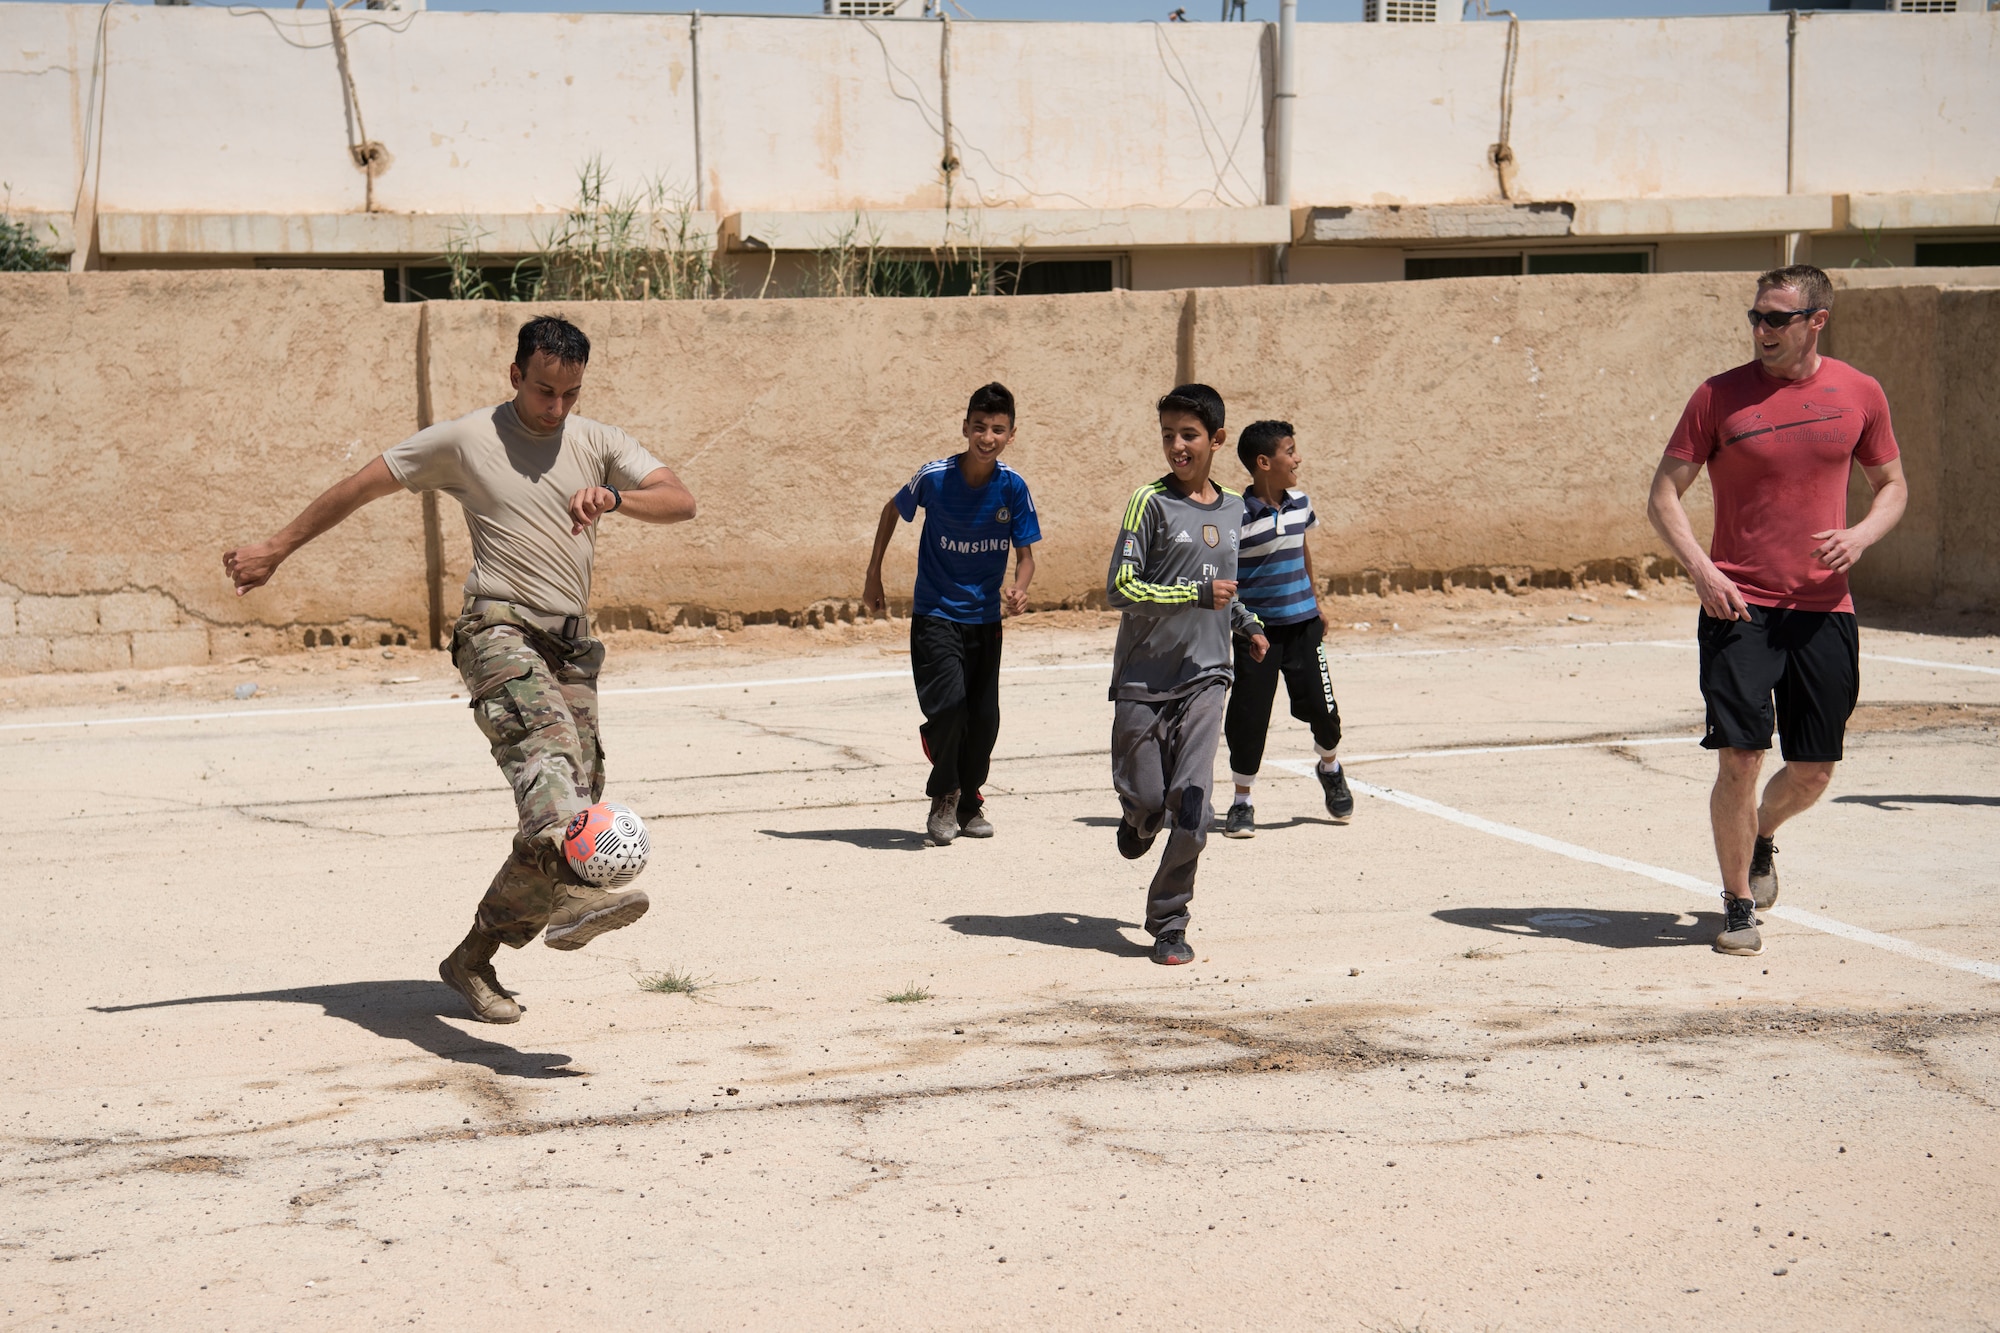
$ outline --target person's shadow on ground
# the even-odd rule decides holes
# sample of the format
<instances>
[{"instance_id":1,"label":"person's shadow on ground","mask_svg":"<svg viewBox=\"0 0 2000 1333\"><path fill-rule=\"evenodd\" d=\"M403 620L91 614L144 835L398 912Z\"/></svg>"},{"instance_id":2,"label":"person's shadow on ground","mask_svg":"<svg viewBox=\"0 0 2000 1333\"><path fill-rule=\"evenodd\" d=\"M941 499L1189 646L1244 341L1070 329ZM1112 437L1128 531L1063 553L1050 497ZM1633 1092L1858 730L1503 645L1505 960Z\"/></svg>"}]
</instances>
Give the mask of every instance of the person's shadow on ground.
<instances>
[{"instance_id":1,"label":"person's shadow on ground","mask_svg":"<svg viewBox=\"0 0 2000 1333\"><path fill-rule=\"evenodd\" d=\"M1330 818L1306 816L1294 816L1281 822L1260 822L1257 826L1257 833L1275 832L1306 825L1319 825L1329 827L1340 827ZM1122 821L1119 817L1103 816L1082 816L1074 818L1074 822L1093 828L1116 828ZM1210 831L1211 835L1221 835L1226 821L1226 810L1214 813Z\"/></svg>"},{"instance_id":2,"label":"person's shadow on ground","mask_svg":"<svg viewBox=\"0 0 2000 1333\"><path fill-rule=\"evenodd\" d=\"M1120 932L1125 929L1140 930L1140 925L1111 918L1059 912L1045 912L1018 916L961 915L946 918L943 923L961 935L1011 938L1033 943L1078 949L1091 949L1123 957L1149 956L1149 947L1133 941Z\"/></svg>"},{"instance_id":3,"label":"person's shadow on ground","mask_svg":"<svg viewBox=\"0 0 2000 1333\"><path fill-rule=\"evenodd\" d=\"M1573 940L1613 949L1668 947L1711 944L1723 920L1719 912L1685 913L1584 908L1533 907L1529 908L1465 908L1443 909L1432 913L1433 918L1454 925L1516 937Z\"/></svg>"},{"instance_id":4,"label":"person's shadow on ground","mask_svg":"<svg viewBox=\"0 0 2000 1333\"><path fill-rule=\"evenodd\" d=\"M925 850L925 838L923 833L906 829L857 828L853 829L823 829L788 831L769 829L756 830L761 834L779 839L845 843L866 850Z\"/></svg>"},{"instance_id":5,"label":"person's shadow on ground","mask_svg":"<svg viewBox=\"0 0 2000 1333\"><path fill-rule=\"evenodd\" d=\"M497 1074L528 1078L561 1078L581 1076L583 1071L566 1068L572 1057L552 1052L527 1052L469 1034L442 1021L445 1013L462 1013L463 1002L457 994L437 981L385 980L170 999L127 1005L91 1006L94 1012L114 1014L196 1005L271 1002L319 1005L328 1016L351 1022L382 1038L408 1042L442 1059L481 1066Z\"/></svg>"},{"instance_id":6,"label":"person's shadow on ground","mask_svg":"<svg viewBox=\"0 0 2000 1333\"><path fill-rule=\"evenodd\" d=\"M1833 798L1833 803L1863 804L1885 811L1893 811L1914 805L1945 805L1965 807L2000 807L2000 796L1941 794L1868 795L1860 794L1849 794Z\"/></svg>"}]
</instances>

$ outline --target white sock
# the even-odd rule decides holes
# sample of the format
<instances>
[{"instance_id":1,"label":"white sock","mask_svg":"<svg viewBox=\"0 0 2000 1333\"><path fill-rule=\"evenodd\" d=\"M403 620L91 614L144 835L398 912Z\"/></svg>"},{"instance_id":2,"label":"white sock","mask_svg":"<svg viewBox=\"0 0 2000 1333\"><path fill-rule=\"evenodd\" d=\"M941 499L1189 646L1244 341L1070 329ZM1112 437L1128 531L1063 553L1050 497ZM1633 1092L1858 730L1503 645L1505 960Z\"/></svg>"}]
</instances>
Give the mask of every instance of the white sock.
<instances>
[{"instance_id":1,"label":"white sock","mask_svg":"<svg viewBox=\"0 0 2000 1333\"><path fill-rule=\"evenodd\" d=\"M1251 788L1255 780L1255 776L1236 773L1232 771L1231 778L1236 789L1233 794L1231 808L1240 805L1247 805L1251 803Z\"/></svg>"},{"instance_id":2,"label":"white sock","mask_svg":"<svg viewBox=\"0 0 2000 1333\"><path fill-rule=\"evenodd\" d=\"M1336 757L1322 753L1318 765L1318 771L1325 773L1335 773L1341 771L1341 765Z\"/></svg>"}]
</instances>

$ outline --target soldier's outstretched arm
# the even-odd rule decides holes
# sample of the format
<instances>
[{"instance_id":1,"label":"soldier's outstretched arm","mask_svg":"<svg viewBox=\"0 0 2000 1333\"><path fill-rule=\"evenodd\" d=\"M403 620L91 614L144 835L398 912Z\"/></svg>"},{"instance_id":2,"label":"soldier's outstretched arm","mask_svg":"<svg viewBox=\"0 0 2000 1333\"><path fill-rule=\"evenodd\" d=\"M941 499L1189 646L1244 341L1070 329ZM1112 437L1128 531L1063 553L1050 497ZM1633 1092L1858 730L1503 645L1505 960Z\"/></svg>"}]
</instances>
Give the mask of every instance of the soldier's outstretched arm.
<instances>
[{"instance_id":1,"label":"soldier's outstretched arm","mask_svg":"<svg viewBox=\"0 0 2000 1333\"><path fill-rule=\"evenodd\" d=\"M239 596L268 582L283 561L305 544L342 522L362 506L403 489L379 455L354 474L326 490L286 526L266 541L230 549L223 554L223 563Z\"/></svg>"}]
</instances>

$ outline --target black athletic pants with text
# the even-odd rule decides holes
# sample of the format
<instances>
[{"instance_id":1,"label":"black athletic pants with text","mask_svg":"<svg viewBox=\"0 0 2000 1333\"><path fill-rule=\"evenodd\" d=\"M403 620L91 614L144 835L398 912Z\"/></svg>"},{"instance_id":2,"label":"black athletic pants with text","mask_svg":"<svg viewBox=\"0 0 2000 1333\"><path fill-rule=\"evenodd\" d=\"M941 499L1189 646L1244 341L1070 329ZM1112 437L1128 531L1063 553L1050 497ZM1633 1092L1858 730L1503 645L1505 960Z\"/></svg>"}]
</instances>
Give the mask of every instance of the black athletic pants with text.
<instances>
[{"instance_id":1,"label":"black athletic pants with text","mask_svg":"<svg viewBox=\"0 0 2000 1333\"><path fill-rule=\"evenodd\" d=\"M1341 735L1340 716L1323 647L1324 623L1318 616L1305 622L1264 627L1270 645L1262 662L1252 659L1247 643L1239 638L1235 644L1235 676L1224 723L1231 773L1255 776L1261 766L1278 681L1283 676L1289 698L1291 715L1310 726L1316 747L1327 752L1337 748Z\"/></svg>"},{"instance_id":2,"label":"black athletic pants with text","mask_svg":"<svg viewBox=\"0 0 2000 1333\"><path fill-rule=\"evenodd\" d=\"M985 783L1000 724L999 682L1002 642L1002 624L965 624L933 616L918 615L911 621L911 657L918 702L926 720L919 732L932 767L925 791L932 798L959 792L961 811L980 805L979 788Z\"/></svg>"}]
</instances>

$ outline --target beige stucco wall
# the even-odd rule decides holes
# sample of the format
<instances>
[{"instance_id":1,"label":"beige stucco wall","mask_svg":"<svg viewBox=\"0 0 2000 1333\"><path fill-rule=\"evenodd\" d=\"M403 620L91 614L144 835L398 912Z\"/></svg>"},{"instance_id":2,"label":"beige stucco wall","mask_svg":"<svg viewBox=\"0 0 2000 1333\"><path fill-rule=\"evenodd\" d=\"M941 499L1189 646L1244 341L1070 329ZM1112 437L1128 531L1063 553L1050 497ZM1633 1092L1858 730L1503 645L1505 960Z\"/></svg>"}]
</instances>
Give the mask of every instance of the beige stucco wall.
<instances>
[{"instance_id":1,"label":"beige stucco wall","mask_svg":"<svg viewBox=\"0 0 2000 1333\"><path fill-rule=\"evenodd\" d=\"M1942 514L1939 593L1945 603L1959 609L1992 608L2000 604L2000 376L1996 376L1996 349L2000 349L2000 289L1944 291L1939 297L1940 471L1950 498Z\"/></svg>"},{"instance_id":2,"label":"beige stucco wall","mask_svg":"<svg viewBox=\"0 0 2000 1333\"><path fill-rule=\"evenodd\" d=\"M1041 605L1094 599L1126 496L1161 470L1152 401L1185 372L1217 385L1236 428L1267 414L1295 422L1324 528L1314 541L1322 575L1412 581L1630 576L1663 550L1643 519L1643 489L1686 396L1699 380L1744 359L1741 275L1687 274L1120 293L1052 298L606 304L568 309L596 344L581 411L628 428L687 479L702 503L697 522L668 530L612 519L601 543L595 604L610 625L765 618L859 596L868 543L883 502L922 462L953 452L966 395L996 377L1020 397L1020 434L1009 457L1035 488L1045 533L1036 592ZM299 553L270 587L238 600L219 567L224 547L271 534L325 487L413 430L425 408L438 420L504 399L519 304L384 305L367 273L237 272L0 276L5 325L0 387L13 427L2 444L15 483L0 498L0 673L198 662L319 642L426 636L429 621L421 502L392 496ZM1874 287L1841 294L1832 348L1887 386L1914 484L1911 519L1864 562L1856 586L1880 602L1989 604L2000 587L2000 486L1991 349L2000 339L2000 290ZM462 522L448 498L441 505L443 609L451 615L469 555ZM902 530L887 571L892 594L909 590L915 542ZM1705 484L1690 499L1705 528ZM1233 456L1217 475L1240 484Z\"/></svg>"},{"instance_id":3,"label":"beige stucco wall","mask_svg":"<svg viewBox=\"0 0 2000 1333\"><path fill-rule=\"evenodd\" d=\"M1958 609L1991 608L2000 598L2000 396L1994 373L1995 348L2000 346L2000 288L1850 288L1839 295L1829 341L1832 353L1861 367L1883 382L1911 492L1909 506L1901 524L1863 558L1852 579L1857 596L1890 604ZM1858 519L1870 503L1871 490L1857 469L1850 482L1850 519Z\"/></svg>"},{"instance_id":4,"label":"beige stucco wall","mask_svg":"<svg viewBox=\"0 0 2000 1333\"><path fill-rule=\"evenodd\" d=\"M1223 393L1237 426L1270 415L1297 425L1306 462L1302 477L1323 519L1314 560L1322 572L1404 567L1442 572L1473 564L1559 568L1664 550L1643 516L1645 488L1687 396L1700 380L1745 359L1740 276L1704 274L1651 277L1490 278L1417 283L1202 291L1197 297L1195 371ZM1704 531L1707 521L1705 482L1689 495ZM1245 476L1233 460L1218 474L1238 484Z\"/></svg>"},{"instance_id":5,"label":"beige stucco wall","mask_svg":"<svg viewBox=\"0 0 2000 1333\"><path fill-rule=\"evenodd\" d=\"M1100 577L1112 535L1099 531L1156 464L1152 401L1172 383L1181 293L1123 293L998 301L838 300L606 304L564 309L593 339L593 359L580 411L625 426L682 475L700 499L699 521L674 531L613 523L601 543L595 600L600 607L643 607L668 620L686 605L746 614L801 609L820 599L858 597L872 534L883 502L924 462L957 451L965 400L977 386L997 378L1017 393L1020 432L1006 459L1030 479L1047 534L1038 586L1051 599L1088 592ZM522 306L468 303L430 306L430 384L440 420L502 398ZM914 542L906 530L893 546L887 581L906 595L914 574ZM461 524L447 514L448 590L462 582L467 552Z\"/></svg>"},{"instance_id":6,"label":"beige stucco wall","mask_svg":"<svg viewBox=\"0 0 2000 1333\"><path fill-rule=\"evenodd\" d=\"M234 272L226 274L18 275L0 276L0 401L7 404L8 428L0 440L9 480L0 508L0 670L87 669L209 661L212 653L302 644L306 626L347 634L411 633L424 625L424 565L418 500L401 496L372 508L297 557L272 588L239 601L219 565L224 546L275 531L320 491L409 429L414 419L416 308L384 305L373 273Z\"/></svg>"}]
</instances>

